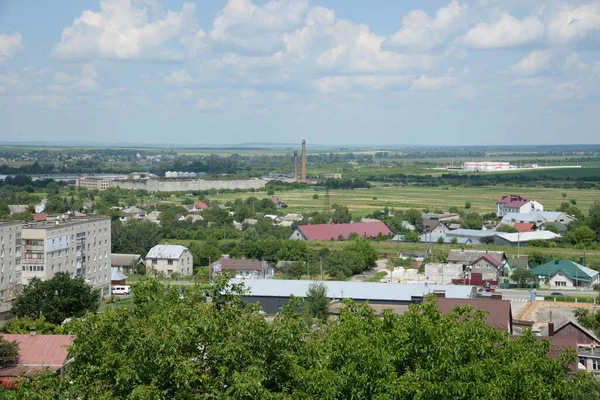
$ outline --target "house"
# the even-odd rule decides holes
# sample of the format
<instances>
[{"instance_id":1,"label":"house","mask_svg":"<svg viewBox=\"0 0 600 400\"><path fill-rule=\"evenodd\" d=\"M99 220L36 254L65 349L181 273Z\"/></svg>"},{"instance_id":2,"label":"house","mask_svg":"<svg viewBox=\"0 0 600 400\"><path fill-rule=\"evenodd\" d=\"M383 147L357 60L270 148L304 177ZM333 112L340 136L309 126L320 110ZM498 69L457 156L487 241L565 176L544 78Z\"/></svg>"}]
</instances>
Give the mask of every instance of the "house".
<instances>
[{"instance_id":1,"label":"house","mask_svg":"<svg viewBox=\"0 0 600 400\"><path fill-rule=\"evenodd\" d=\"M111 267L115 268L119 271L129 272L134 270L136 265L141 262L141 256L137 254L111 254Z\"/></svg>"},{"instance_id":2,"label":"house","mask_svg":"<svg viewBox=\"0 0 600 400\"><path fill-rule=\"evenodd\" d=\"M460 221L461 217L459 214L453 213L422 213L423 220L428 219L437 220L446 222L455 221Z\"/></svg>"},{"instance_id":3,"label":"house","mask_svg":"<svg viewBox=\"0 0 600 400\"><path fill-rule=\"evenodd\" d=\"M514 223L523 222L534 222L538 227L543 224L549 222L559 222L567 225L576 218L566 214L562 212L528 212L526 213L508 213L504 215L501 221L501 224L513 225Z\"/></svg>"},{"instance_id":4,"label":"house","mask_svg":"<svg viewBox=\"0 0 600 400\"><path fill-rule=\"evenodd\" d=\"M528 200L520 196L516 195L503 195L496 203L496 213L499 218L503 217L509 213L524 213L540 211L544 211L544 208L542 204L534 200Z\"/></svg>"},{"instance_id":5,"label":"house","mask_svg":"<svg viewBox=\"0 0 600 400\"><path fill-rule=\"evenodd\" d=\"M181 215L178 219L178 221L189 221L193 223L194 223L197 221L203 221L204 219L201 215L195 214L190 214L186 215Z\"/></svg>"},{"instance_id":6,"label":"house","mask_svg":"<svg viewBox=\"0 0 600 400\"><path fill-rule=\"evenodd\" d=\"M287 206L287 205L280 197L276 196L272 196L270 199L276 206L278 208L286 208Z\"/></svg>"},{"instance_id":7,"label":"house","mask_svg":"<svg viewBox=\"0 0 600 400\"><path fill-rule=\"evenodd\" d=\"M187 213L192 213L197 212L200 210L193 204L185 204L181 206L186 210Z\"/></svg>"},{"instance_id":8,"label":"house","mask_svg":"<svg viewBox=\"0 0 600 400\"><path fill-rule=\"evenodd\" d=\"M242 259L230 258L225 256L212 263L210 267L214 274L220 273L223 271L230 271L236 274L236 277L261 279L268 278L275 274L275 268L265 261L261 261L256 259Z\"/></svg>"},{"instance_id":9,"label":"house","mask_svg":"<svg viewBox=\"0 0 600 400\"><path fill-rule=\"evenodd\" d=\"M248 218L243 221L242 220L242 224L252 225L256 225L258 223L258 219Z\"/></svg>"},{"instance_id":10,"label":"house","mask_svg":"<svg viewBox=\"0 0 600 400\"><path fill-rule=\"evenodd\" d=\"M205 209L209 208L208 204L202 201L197 201L193 203L195 204L194 205L197 210L201 211Z\"/></svg>"},{"instance_id":11,"label":"house","mask_svg":"<svg viewBox=\"0 0 600 400\"><path fill-rule=\"evenodd\" d=\"M291 214L291 213L279 218L283 221L282 222L286 221L293 222L298 222L303 220L303 218L302 214Z\"/></svg>"},{"instance_id":12,"label":"house","mask_svg":"<svg viewBox=\"0 0 600 400\"><path fill-rule=\"evenodd\" d=\"M472 273L480 273L483 280L490 281L498 281L500 275L503 267L502 261L496 259L489 254L484 254L472 262L469 266Z\"/></svg>"},{"instance_id":13,"label":"house","mask_svg":"<svg viewBox=\"0 0 600 400\"><path fill-rule=\"evenodd\" d=\"M19 347L17 363L0 369L0 383L3 388L15 388L18 384L18 380L24 378L31 378L37 374L44 371L48 371L58 375L61 374L66 363L68 355L68 348L72 343L73 337L69 335L37 335L33 330L31 334L0 334L6 341L16 341Z\"/></svg>"},{"instance_id":14,"label":"house","mask_svg":"<svg viewBox=\"0 0 600 400\"><path fill-rule=\"evenodd\" d=\"M412 232L416 230L416 227L408 221L402 221L400 224L401 229L406 231L410 231Z\"/></svg>"},{"instance_id":15,"label":"house","mask_svg":"<svg viewBox=\"0 0 600 400\"><path fill-rule=\"evenodd\" d=\"M486 254L499 261L503 264L507 264L507 259L505 253L502 251L474 250L455 249L457 250L450 250L447 258L447 262L453 264L460 264L465 266L472 265L474 261L479 259Z\"/></svg>"},{"instance_id":16,"label":"house","mask_svg":"<svg viewBox=\"0 0 600 400\"><path fill-rule=\"evenodd\" d=\"M379 236L389 236L393 234L386 225L380 221L375 222L363 222L343 224L337 224L333 223L329 224L302 225L296 228L289 238L291 240L301 240L310 241L319 240L323 241L336 240L347 240L352 233L356 234L360 237L365 238L375 238Z\"/></svg>"},{"instance_id":17,"label":"house","mask_svg":"<svg viewBox=\"0 0 600 400\"><path fill-rule=\"evenodd\" d=\"M409 259L409 258L414 260L415 261L423 261L429 257L431 255L427 252L407 251L403 251L398 254L398 257L404 260Z\"/></svg>"},{"instance_id":18,"label":"house","mask_svg":"<svg viewBox=\"0 0 600 400\"><path fill-rule=\"evenodd\" d=\"M458 250L450 250L447 260L448 264L459 264L463 266L464 275L467 281L455 283L464 283L469 281L469 279L479 282L480 279L482 282L489 281L497 281L502 274L502 270L508 263L504 252L500 251L474 250L467 250L462 249Z\"/></svg>"},{"instance_id":19,"label":"house","mask_svg":"<svg viewBox=\"0 0 600 400\"><path fill-rule=\"evenodd\" d=\"M485 319L487 324L503 332L513 333L513 320L511 304L509 300L495 299L460 299L444 297L436 297L435 300L441 313L447 315L458 306L473 306L475 309L484 311L486 315Z\"/></svg>"},{"instance_id":20,"label":"house","mask_svg":"<svg viewBox=\"0 0 600 400\"><path fill-rule=\"evenodd\" d=\"M8 205L9 209L10 215L27 212L28 206L26 205Z\"/></svg>"},{"instance_id":21,"label":"house","mask_svg":"<svg viewBox=\"0 0 600 400\"><path fill-rule=\"evenodd\" d=\"M441 238L445 244L451 244L449 243L468 245L473 245L482 244L478 241L467 237L454 237L448 236L449 231L444 233L429 233L423 234L419 236L419 243L437 243ZM407 241L404 235L398 234L393 237L390 241Z\"/></svg>"},{"instance_id":22,"label":"house","mask_svg":"<svg viewBox=\"0 0 600 400\"><path fill-rule=\"evenodd\" d=\"M513 228L518 232L532 232L536 230L536 224L532 222L517 222L512 225Z\"/></svg>"},{"instance_id":23,"label":"house","mask_svg":"<svg viewBox=\"0 0 600 400\"><path fill-rule=\"evenodd\" d=\"M444 233L449 238L467 238L471 239L472 243L476 244L480 244L485 242L484 238L491 238L497 233L494 231L486 230L468 229L464 229L457 229Z\"/></svg>"},{"instance_id":24,"label":"house","mask_svg":"<svg viewBox=\"0 0 600 400\"><path fill-rule=\"evenodd\" d=\"M435 233L444 233L449 231L450 230L448 224L444 221L436 219L424 219L423 222L424 229L426 232Z\"/></svg>"},{"instance_id":25,"label":"house","mask_svg":"<svg viewBox=\"0 0 600 400\"><path fill-rule=\"evenodd\" d=\"M497 233L494 237L494 244L501 246L522 246L527 245L528 242L532 240L552 240L560 237L560 235L554 233L549 231L534 231L532 232L501 233Z\"/></svg>"},{"instance_id":26,"label":"house","mask_svg":"<svg viewBox=\"0 0 600 400\"><path fill-rule=\"evenodd\" d=\"M188 276L193 274L193 257L188 248L180 245L157 245L150 249L145 258L145 263L148 272L165 276L171 276L175 273L184 276Z\"/></svg>"},{"instance_id":27,"label":"house","mask_svg":"<svg viewBox=\"0 0 600 400\"><path fill-rule=\"evenodd\" d=\"M122 286L126 284L126 282L127 276L116 267L111 267L111 286Z\"/></svg>"},{"instance_id":28,"label":"house","mask_svg":"<svg viewBox=\"0 0 600 400\"><path fill-rule=\"evenodd\" d=\"M531 270L531 273L542 281L546 281L548 286L558 288L571 288L576 287L591 288L599 282L599 273L596 271L570 260L561 260L557 259L550 261Z\"/></svg>"},{"instance_id":29,"label":"house","mask_svg":"<svg viewBox=\"0 0 600 400\"><path fill-rule=\"evenodd\" d=\"M33 213L33 220L36 221L46 221L48 217L48 214L44 213Z\"/></svg>"},{"instance_id":30,"label":"house","mask_svg":"<svg viewBox=\"0 0 600 400\"><path fill-rule=\"evenodd\" d=\"M339 302L346 298L361 302L368 301L370 306L379 306L386 309L398 306L407 306L414 303L422 303L426 295L444 291L446 297L467 299L476 297L476 288L469 286L447 285L412 284L398 284L340 281L318 281L327 287L327 298L332 302ZM317 281L306 280L243 279L231 279L230 284L243 283L248 291L241 299L247 303L259 303L267 314L276 314L288 303L292 295L301 298L305 297L309 286Z\"/></svg>"},{"instance_id":31,"label":"house","mask_svg":"<svg viewBox=\"0 0 600 400\"><path fill-rule=\"evenodd\" d=\"M600 339L591 331L585 328L575 321L568 318L561 323L550 321L547 325L547 335L553 339L570 339L575 341L577 354L578 358L579 370L586 370L595 375L600 375L600 353L597 349L600 345Z\"/></svg>"},{"instance_id":32,"label":"house","mask_svg":"<svg viewBox=\"0 0 600 400\"><path fill-rule=\"evenodd\" d=\"M279 216L271 214L265 214L264 217L272 220L274 224L277 223L281 222L281 219L280 221Z\"/></svg>"},{"instance_id":33,"label":"house","mask_svg":"<svg viewBox=\"0 0 600 400\"><path fill-rule=\"evenodd\" d=\"M140 220L144 219L146 216L146 212L143 210L139 208L133 206L121 210L120 213L120 218L121 222L125 222L129 220L135 219Z\"/></svg>"},{"instance_id":34,"label":"house","mask_svg":"<svg viewBox=\"0 0 600 400\"><path fill-rule=\"evenodd\" d=\"M144 219L155 223L158 224L160 224L160 217L162 213L161 211L156 211L156 210L147 214Z\"/></svg>"}]
</instances>

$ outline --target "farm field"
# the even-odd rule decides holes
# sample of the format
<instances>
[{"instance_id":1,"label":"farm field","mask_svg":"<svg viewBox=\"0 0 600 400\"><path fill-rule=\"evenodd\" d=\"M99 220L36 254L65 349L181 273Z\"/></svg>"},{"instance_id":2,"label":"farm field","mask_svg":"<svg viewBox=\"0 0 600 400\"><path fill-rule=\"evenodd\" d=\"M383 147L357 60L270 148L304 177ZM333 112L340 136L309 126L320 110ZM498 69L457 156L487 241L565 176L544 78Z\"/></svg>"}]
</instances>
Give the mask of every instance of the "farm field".
<instances>
[{"instance_id":1,"label":"farm field","mask_svg":"<svg viewBox=\"0 0 600 400\"><path fill-rule=\"evenodd\" d=\"M516 194L541 202L550 211L556 210L563 202L575 199L579 208L586 213L593 202L600 200L600 191L591 189L570 189L511 187L498 186L484 187L421 187L409 186L407 187L376 187L368 189L340 190L330 190L330 204L338 203L347 206L353 214L355 219L372 213L385 207L399 209L407 209L411 208L436 210L440 209L446 211L453 206L464 208L466 202L471 202L471 211L484 213L495 211L495 202L503 194ZM316 212L323 211L325 190L313 190L305 189L300 190L275 192L289 205L285 212L295 213ZM246 198L252 195L259 198L267 197L266 192L262 191L257 193L242 193L222 194L208 197L211 202L221 202L234 201L238 198ZM312 199L315 194L319 195L319 199ZM566 192L566 197L561 196Z\"/></svg>"}]
</instances>

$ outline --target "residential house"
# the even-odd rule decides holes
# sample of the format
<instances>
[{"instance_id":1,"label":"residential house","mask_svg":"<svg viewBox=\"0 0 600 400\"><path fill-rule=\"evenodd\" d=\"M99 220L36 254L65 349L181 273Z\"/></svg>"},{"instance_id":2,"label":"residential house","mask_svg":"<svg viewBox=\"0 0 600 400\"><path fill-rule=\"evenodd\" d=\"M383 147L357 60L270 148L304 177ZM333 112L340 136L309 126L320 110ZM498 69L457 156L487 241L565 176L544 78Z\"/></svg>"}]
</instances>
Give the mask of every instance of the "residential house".
<instances>
[{"instance_id":1,"label":"residential house","mask_svg":"<svg viewBox=\"0 0 600 400\"><path fill-rule=\"evenodd\" d=\"M451 238L467 238L471 239L473 244L480 244L485 242L484 238L490 238L494 236L496 232L492 230L461 229L457 229L446 232L445 234L451 241Z\"/></svg>"},{"instance_id":2,"label":"residential house","mask_svg":"<svg viewBox=\"0 0 600 400\"><path fill-rule=\"evenodd\" d=\"M423 261L429 257L431 255L427 252L407 251L403 251L398 254L398 257L404 260L409 259L409 258L414 260L415 261Z\"/></svg>"},{"instance_id":3,"label":"residential house","mask_svg":"<svg viewBox=\"0 0 600 400\"><path fill-rule=\"evenodd\" d=\"M463 270L466 278L471 278L476 276L483 281L497 281L503 274L503 269L507 266L508 261L504 252L502 251L474 250L467 250L462 249L458 250L450 250L447 260L448 264L459 264L463 266Z\"/></svg>"},{"instance_id":4,"label":"residential house","mask_svg":"<svg viewBox=\"0 0 600 400\"><path fill-rule=\"evenodd\" d=\"M572 319L568 318L561 322L556 322L550 321L547 325L547 336L556 339L565 339L572 338L576 343L576 348L578 359L579 370L586 370L595 375L600 375L600 351L597 350L600 345L600 339L591 331L585 328Z\"/></svg>"},{"instance_id":5,"label":"residential house","mask_svg":"<svg viewBox=\"0 0 600 400\"><path fill-rule=\"evenodd\" d=\"M26 378L31 378L41 372L52 373L58 375L62 373L66 364L68 355L68 348L72 343L73 337L69 335L48 335L36 334L33 330L31 334L0 334L7 341L16 341L19 346L17 363L0 369L0 386L6 389L11 388L17 388L19 379Z\"/></svg>"},{"instance_id":6,"label":"residential house","mask_svg":"<svg viewBox=\"0 0 600 400\"><path fill-rule=\"evenodd\" d=\"M280 197L276 196L272 196L270 199L276 206L278 208L286 208L287 206L287 205Z\"/></svg>"},{"instance_id":7,"label":"residential house","mask_svg":"<svg viewBox=\"0 0 600 400\"><path fill-rule=\"evenodd\" d=\"M402 221L400 224L400 226L402 230L414 232L416 229L416 227L408 221Z\"/></svg>"},{"instance_id":8,"label":"residential house","mask_svg":"<svg viewBox=\"0 0 600 400\"><path fill-rule=\"evenodd\" d=\"M275 274L275 268L265 261L261 261L256 259L242 259L230 258L225 256L212 263L210 267L214 274L217 274L226 271L235 273L236 277L260 279L269 278Z\"/></svg>"},{"instance_id":9,"label":"residential house","mask_svg":"<svg viewBox=\"0 0 600 400\"><path fill-rule=\"evenodd\" d=\"M487 324L503 332L513 333L513 320L511 304L509 300L495 299L460 299L444 297L434 297L439 309L442 314L448 314L457 307L466 305L473 306L475 309L484 311L486 315L485 319Z\"/></svg>"},{"instance_id":10,"label":"residential house","mask_svg":"<svg viewBox=\"0 0 600 400\"><path fill-rule=\"evenodd\" d=\"M423 219L429 219L442 221L446 222L455 221L460 221L462 217L458 214L454 213L422 213Z\"/></svg>"},{"instance_id":11,"label":"residential house","mask_svg":"<svg viewBox=\"0 0 600 400\"><path fill-rule=\"evenodd\" d=\"M533 222L517 222L512 225L512 227L518 232L522 232L520 233L527 232L532 232L536 230L537 228L535 223Z\"/></svg>"},{"instance_id":12,"label":"residential house","mask_svg":"<svg viewBox=\"0 0 600 400\"><path fill-rule=\"evenodd\" d=\"M243 224L250 225L256 225L258 223L258 219L248 218L243 221L242 222L242 226Z\"/></svg>"},{"instance_id":13,"label":"residential house","mask_svg":"<svg viewBox=\"0 0 600 400\"><path fill-rule=\"evenodd\" d=\"M496 213L499 218L503 217L509 213L527 213L531 212L544 211L544 208L542 204L534 200L528 200L520 196L516 195L503 195L496 203Z\"/></svg>"},{"instance_id":14,"label":"residential house","mask_svg":"<svg viewBox=\"0 0 600 400\"><path fill-rule=\"evenodd\" d=\"M188 276L193 274L193 257L188 248L180 245L172 245L166 244L164 245L156 245L149 251L145 258L145 263L149 274L157 274L165 276L171 276L176 273L182 276Z\"/></svg>"},{"instance_id":15,"label":"residential house","mask_svg":"<svg viewBox=\"0 0 600 400\"><path fill-rule=\"evenodd\" d=\"M386 225L380 221L375 222L364 222L341 224L332 223L328 224L302 225L296 228L290 236L289 240L301 240L310 241L319 240L323 241L336 240L347 240L350 235L354 233L363 238L376 238L380 236L389 236L393 234Z\"/></svg>"},{"instance_id":16,"label":"residential house","mask_svg":"<svg viewBox=\"0 0 600 400\"><path fill-rule=\"evenodd\" d=\"M141 262L141 256L137 254L111 254L111 268L117 268L118 271L130 272L134 271L137 264Z\"/></svg>"},{"instance_id":17,"label":"residential house","mask_svg":"<svg viewBox=\"0 0 600 400\"><path fill-rule=\"evenodd\" d=\"M599 273L596 271L570 260L563 260L557 259L550 261L531 270L532 274L540 279L540 281L545 281L549 287L556 288L566 288L580 287L592 289L595 284L599 283Z\"/></svg>"},{"instance_id":18,"label":"residential house","mask_svg":"<svg viewBox=\"0 0 600 400\"><path fill-rule=\"evenodd\" d=\"M197 214L190 214L186 215L181 215L178 219L178 221L190 221L190 222L194 223L198 221L203 221L204 219L201 215Z\"/></svg>"},{"instance_id":19,"label":"residential house","mask_svg":"<svg viewBox=\"0 0 600 400\"><path fill-rule=\"evenodd\" d=\"M146 216L146 212L143 210L134 206L133 206L121 210L120 214L120 218L121 222L125 222L129 220L135 219L136 220L143 220Z\"/></svg>"},{"instance_id":20,"label":"residential house","mask_svg":"<svg viewBox=\"0 0 600 400\"><path fill-rule=\"evenodd\" d=\"M481 244L477 239L473 239L468 237L461 237L447 236L450 231L443 233L429 233L423 234L419 236L419 243L437 243L441 238L445 244L451 244L449 243L468 245L474 245ZM399 234L393 237L390 241L407 241L405 235Z\"/></svg>"},{"instance_id":21,"label":"residential house","mask_svg":"<svg viewBox=\"0 0 600 400\"><path fill-rule=\"evenodd\" d=\"M436 219L424 219L423 222L424 229L426 232L435 233L444 233L449 231L450 230L448 224L444 221Z\"/></svg>"},{"instance_id":22,"label":"residential house","mask_svg":"<svg viewBox=\"0 0 600 400\"><path fill-rule=\"evenodd\" d=\"M522 246L527 245L529 241L534 240L552 240L560 237L560 235L554 233L549 231L534 231L532 232L501 233L497 233L494 237L494 244L501 246Z\"/></svg>"},{"instance_id":23,"label":"residential house","mask_svg":"<svg viewBox=\"0 0 600 400\"><path fill-rule=\"evenodd\" d=\"M553 227L559 235L563 235L566 231L567 232L568 228L567 224L566 224L559 222L547 222L542 224L539 228L543 230L551 230L550 226L551 227Z\"/></svg>"},{"instance_id":24,"label":"residential house","mask_svg":"<svg viewBox=\"0 0 600 400\"><path fill-rule=\"evenodd\" d=\"M162 213L161 211L154 210L146 215L144 219L145 220L150 221L154 223L159 224L161 223L160 218L160 217Z\"/></svg>"},{"instance_id":25,"label":"residential house","mask_svg":"<svg viewBox=\"0 0 600 400\"><path fill-rule=\"evenodd\" d=\"M9 209L10 215L27 212L28 206L29 205L8 205Z\"/></svg>"},{"instance_id":26,"label":"residential house","mask_svg":"<svg viewBox=\"0 0 600 400\"><path fill-rule=\"evenodd\" d=\"M116 267L111 267L111 286L122 286L126 284L127 276Z\"/></svg>"},{"instance_id":27,"label":"residential house","mask_svg":"<svg viewBox=\"0 0 600 400\"><path fill-rule=\"evenodd\" d=\"M302 214L293 214L291 213L281 217L280 218L282 222L286 221L293 222L298 222L303 220L303 218Z\"/></svg>"},{"instance_id":28,"label":"residential house","mask_svg":"<svg viewBox=\"0 0 600 400\"><path fill-rule=\"evenodd\" d=\"M205 209L209 208L208 204L202 201L196 201L194 204L197 210L201 211Z\"/></svg>"},{"instance_id":29,"label":"residential house","mask_svg":"<svg viewBox=\"0 0 600 400\"><path fill-rule=\"evenodd\" d=\"M187 213L192 213L199 212L198 208L196 208L195 204L185 204L181 206L186 210Z\"/></svg>"},{"instance_id":30,"label":"residential house","mask_svg":"<svg viewBox=\"0 0 600 400\"><path fill-rule=\"evenodd\" d=\"M282 221L279 218L279 216L271 214L265 214L264 217L272 220L274 224L280 223Z\"/></svg>"}]
</instances>

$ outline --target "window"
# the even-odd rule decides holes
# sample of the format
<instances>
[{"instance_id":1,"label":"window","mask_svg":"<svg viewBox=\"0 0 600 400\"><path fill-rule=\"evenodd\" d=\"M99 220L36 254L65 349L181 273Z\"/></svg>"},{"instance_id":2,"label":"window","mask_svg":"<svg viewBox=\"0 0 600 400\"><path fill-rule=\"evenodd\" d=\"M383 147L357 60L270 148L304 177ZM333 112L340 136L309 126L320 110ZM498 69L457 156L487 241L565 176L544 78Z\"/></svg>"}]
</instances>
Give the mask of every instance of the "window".
<instances>
[{"instance_id":1,"label":"window","mask_svg":"<svg viewBox=\"0 0 600 400\"><path fill-rule=\"evenodd\" d=\"M152 264L155 265L157 264L157 259L152 259Z\"/></svg>"},{"instance_id":2,"label":"window","mask_svg":"<svg viewBox=\"0 0 600 400\"><path fill-rule=\"evenodd\" d=\"M592 370L600 370L600 359L593 359L592 362Z\"/></svg>"},{"instance_id":3,"label":"window","mask_svg":"<svg viewBox=\"0 0 600 400\"><path fill-rule=\"evenodd\" d=\"M562 281L556 281L555 284L555 286L560 287L566 287L566 282Z\"/></svg>"},{"instance_id":4,"label":"window","mask_svg":"<svg viewBox=\"0 0 600 400\"><path fill-rule=\"evenodd\" d=\"M168 260L168 265L173 265L173 260Z\"/></svg>"}]
</instances>

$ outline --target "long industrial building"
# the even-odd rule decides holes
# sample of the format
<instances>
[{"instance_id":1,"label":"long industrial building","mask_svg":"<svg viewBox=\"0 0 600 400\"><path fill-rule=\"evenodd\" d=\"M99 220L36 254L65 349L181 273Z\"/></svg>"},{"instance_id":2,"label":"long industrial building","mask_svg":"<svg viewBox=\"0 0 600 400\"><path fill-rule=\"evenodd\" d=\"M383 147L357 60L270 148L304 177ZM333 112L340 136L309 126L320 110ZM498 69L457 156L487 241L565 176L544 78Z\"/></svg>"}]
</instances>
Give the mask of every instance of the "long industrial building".
<instances>
[{"instance_id":1,"label":"long industrial building","mask_svg":"<svg viewBox=\"0 0 600 400\"><path fill-rule=\"evenodd\" d=\"M153 193L158 192L198 191L216 189L240 189L244 190L253 189L260 189L264 187L267 182L263 179L256 178L245 180L214 180L192 179L164 179L128 180L117 179L110 182L110 187L118 187L123 189L142 190L146 190Z\"/></svg>"},{"instance_id":2,"label":"long industrial building","mask_svg":"<svg viewBox=\"0 0 600 400\"><path fill-rule=\"evenodd\" d=\"M24 223L21 230L21 250L22 284L26 285L35 277L45 280L50 279L58 272L68 272L74 277L82 277L104 296L110 296L111 270L111 217L72 219L60 216L52 220L29 222Z\"/></svg>"}]
</instances>

